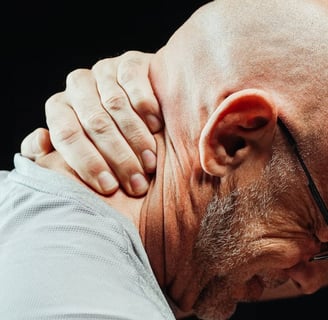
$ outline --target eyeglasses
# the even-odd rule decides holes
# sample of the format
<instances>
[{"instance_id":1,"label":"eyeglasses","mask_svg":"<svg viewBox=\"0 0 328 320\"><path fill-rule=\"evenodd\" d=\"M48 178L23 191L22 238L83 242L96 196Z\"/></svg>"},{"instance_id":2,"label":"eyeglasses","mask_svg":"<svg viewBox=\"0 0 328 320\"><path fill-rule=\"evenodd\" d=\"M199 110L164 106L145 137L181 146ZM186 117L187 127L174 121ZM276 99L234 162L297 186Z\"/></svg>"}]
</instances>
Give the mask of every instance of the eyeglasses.
<instances>
[{"instance_id":1,"label":"eyeglasses","mask_svg":"<svg viewBox=\"0 0 328 320\"><path fill-rule=\"evenodd\" d=\"M306 176L308 181L308 186L312 196L320 211L326 223L328 224L328 210L323 199L322 198L303 160L300 154L295 140L290 132L279 117L277 123L287 139L295 154ZM311 258L311 261L328 260L328 251L325 251L318 254Z\"/></svg>"}]
</instances>

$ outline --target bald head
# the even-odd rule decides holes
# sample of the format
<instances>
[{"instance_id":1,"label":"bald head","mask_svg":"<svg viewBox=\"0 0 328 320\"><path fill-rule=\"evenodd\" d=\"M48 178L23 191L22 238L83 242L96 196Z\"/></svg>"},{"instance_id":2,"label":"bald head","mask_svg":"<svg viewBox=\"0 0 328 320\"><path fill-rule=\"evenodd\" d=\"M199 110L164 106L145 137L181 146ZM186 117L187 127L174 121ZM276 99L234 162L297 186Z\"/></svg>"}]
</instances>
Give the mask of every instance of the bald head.
<instances>
[{"instance_id":1,"label":"bald head","mask_svg":"<svg viewBox=\"0 0 328 320\"><path fill-rule=\"evenodd\" d=\"M166 159L165 167L166 179L175 181L164 185L170 186L174 185L181 186L181 180L187 180L179 191L194 203L200 203L197 213L202 219L206 214L203 209L207 204L202 199L209 196L211 192L226 195L229 202L234 196L232 181L235 190L246 190L245 198L239 202L241 220L245 218L243 213L255 208L254 204L258 202L249 192L268 167L274 150L277 159L287 160L283 165L272 169L272 177L279 177L278 173L284 173L285 189L294 190L296 199L306 199L308 207L312 207L303 178L295 181L295 173L299 169L277 125L278 116L285 121L293 133L304 159L308 160L304 150L305 140L310 152L319 149L321 160L316 157L306 162L317 181L320 168L318 161L328 163L328 153L323 149L328 140L328 131L317 121L324 116L328 121L328 114L325 108L328 102L327 86L328 80L328 20L327 5L322 1L288 0L218 0L209 3L198 10L175 32L168 42L155 56L151 63L150 76L156 94L162 107L165 124ZM296 220L295 198L284 198L283 194L264 187L272 185L272 178L264 178L264 184L258 192L259 196L270 194L270 211L260 206L261 210L267 210L272 220L280 227L287 215ZM320 192L327 185L328 173L320 176ZM320 138L309 142L308 136L313 132L320 132ZM313 221L321 219L315 210L311 210ZM185 308L190 307L193 297L183 302ZM217 292L210 289L215 304L217 299ZM219 261L221 272L228 259ZM254 223L255 219L246 220L245 226L250 222ZM267 229L255 228L264 234ZM228 216L238 215L236 209ZM215 209L215 219L221 209ZM237 239L246 229L235 228L241 231ZM218 228L213 228L216 238ZM273 268L268 258L268 268ZM289 261L290 265L298 264L294 261ZM311 117L304 119L311 112ZM223 222L218 218L218 225ZM287 173L289 167L294 169ZM203 247L199 252L205 253ZM223 242L228 238L223 236ZM200 267L194 267L198 272ZM189 241L192 236L188 233Z\"/></svg>"},{"instance_id":2,"label":"bald head","mask_svg":"<svg viewBox=\"0 0 328 320\"><path fill-rule=\"evenodd\" d=\"M166 80L172 95L173 88L184 89L187 95L202 95L205 91L207 96L212 93L221 97L243 88L257 87L278 92L282 95L291 95L290 99L304 99L303 104L312 110L312 102L308 101L310 92L312 98L323 99L326 95L325 85L328 79L328 26L327 1L280 0L276 1L248 0L234 0L224 1L218 0L209 3L197 10L175 34L170 39L164 49L165 61L167 69Z\"/></svg>"}]
</instances>

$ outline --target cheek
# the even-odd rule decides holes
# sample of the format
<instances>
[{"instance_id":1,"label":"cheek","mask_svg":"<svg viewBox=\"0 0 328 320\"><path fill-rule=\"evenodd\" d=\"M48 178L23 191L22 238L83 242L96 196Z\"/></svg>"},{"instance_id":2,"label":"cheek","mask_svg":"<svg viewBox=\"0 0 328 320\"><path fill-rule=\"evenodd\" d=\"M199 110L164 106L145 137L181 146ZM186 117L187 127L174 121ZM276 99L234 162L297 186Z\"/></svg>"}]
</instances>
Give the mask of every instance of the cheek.
<instances>
[{"instance_id":1,"label":"cheek","mask_svg":"<svg viewBox=\"0 0 328 320\"><path fill-rule=\"evenodd\" d=\"M264 269L275 269L279 270L288 269L303 261L308 261L318 250L317 244L311 239L305 237L304 235L298 238L296 234L283 235L283 232L275 234L269 234L264 232L262 238L259 238L249 245L248 252L252 258L248 261L257 269L263 268Z\"/></svg>"}]
</instances>

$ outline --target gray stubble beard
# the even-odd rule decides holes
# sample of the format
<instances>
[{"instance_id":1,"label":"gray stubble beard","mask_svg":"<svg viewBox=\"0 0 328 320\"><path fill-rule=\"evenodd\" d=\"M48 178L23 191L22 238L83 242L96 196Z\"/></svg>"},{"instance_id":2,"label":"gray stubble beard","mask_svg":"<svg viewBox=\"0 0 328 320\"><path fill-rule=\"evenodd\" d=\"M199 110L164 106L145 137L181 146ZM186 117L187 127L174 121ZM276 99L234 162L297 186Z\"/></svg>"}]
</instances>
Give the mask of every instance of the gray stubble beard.
<instances>
[{"instance_id":1,"label":"gray stubble beard","mask_svg":"<svg viewBox=\"0 0 328 320\"><path fill-rule=\"evenodd\" d=\"M208 205L204 216L202 220L194 252L194 260L208 273L214 273L213 278L201 293L199 301L195 305L195 312L201 319L212 320L221 320L226 319L227 308L229 308L229 300L224 297L220 291L220 286L225 284L225 274L231 270L243 265L248 260L253 257L255 253L249 245L247 239L252 239L252 230L257 233L256 223L268 219L273 212L274 205L279 199L280 195L288 189L286 176L288 172L294 173L295 167L293 162L278 156L274 151L272 159L264 169L259 179L242 188L238 188L236 181L229 181L225 195L215 195ZM235 308L230 305L231 311ZM252 229L248 227L251 223Z\"/></svg>"}]
</instances>

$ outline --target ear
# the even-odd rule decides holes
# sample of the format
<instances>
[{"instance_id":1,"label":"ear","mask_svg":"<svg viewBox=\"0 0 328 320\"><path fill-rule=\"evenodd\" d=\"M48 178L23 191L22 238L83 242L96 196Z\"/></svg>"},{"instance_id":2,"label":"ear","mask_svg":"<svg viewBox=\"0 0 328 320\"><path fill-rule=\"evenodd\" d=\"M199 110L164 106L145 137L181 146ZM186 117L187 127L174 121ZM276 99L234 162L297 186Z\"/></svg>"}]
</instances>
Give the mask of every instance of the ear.
<instances>
[{"instance_id":1,"label":"ear","mask_svg":"<svg viewBox=\"0 0 328 320\"><path fill-rule=\"evenodd\" d=\"M199 144L200 152L201 164L204 171L211 175L222 177L232 170L234 170L246 161L260 161L265 162L270 155L271 158L271 150L272 142L276 127L277 117L276 107L266 92L254 89L247 89L235 93L231 95L224 100L210 117L202 131ZM255 163L250 163L251 166Z\"/></svg>"}]
</instances>

